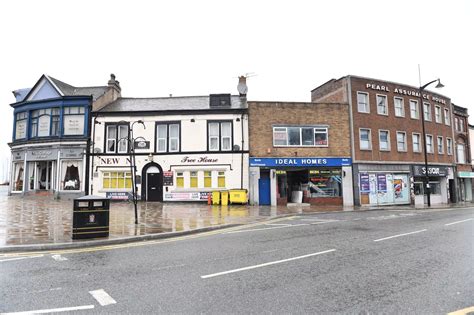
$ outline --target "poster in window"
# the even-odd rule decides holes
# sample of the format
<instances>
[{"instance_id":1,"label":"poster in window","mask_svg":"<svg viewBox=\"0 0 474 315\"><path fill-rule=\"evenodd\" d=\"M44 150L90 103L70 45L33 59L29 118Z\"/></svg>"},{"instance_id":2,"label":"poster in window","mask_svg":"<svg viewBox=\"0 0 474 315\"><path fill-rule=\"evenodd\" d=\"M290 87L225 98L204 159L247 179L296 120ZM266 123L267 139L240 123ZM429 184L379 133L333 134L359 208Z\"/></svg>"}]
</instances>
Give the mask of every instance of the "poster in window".
<instances>
[{"instance_id":1,"label":"poster in window","mask_svg":"<svg viewBox=\"0 0 474 315\"><path fill-rule=\"evenodd\" d=\"M386 192L387 190L387 181L386 174L377 174L377 190L380 192Z\"/></svg>"},{"instance_id":2,"label":"poster in window","mask_svg":"<svg viewBox=\"0 0 474 315\"><path fill-rule=\"evenodd\" d=\"M38 136L41 137L49 136L50 134L50 116L48 115L43 115L39 117L38 122Z\"/></svg>"},{"instance_id":3,"label":"poster in window","mask_svg":"<svg viewBox=\"0 0 474 315\"><path fill-rule=\"evenodd\" d=\"M16 126L16 131L15 136L16 134L16 139L24 139L26 136L26 120L20 120L22 121L17 121Z\"/></svg>"},{"instance_id":4,"label":"poster in window","mask_svg":"<svg viewBox=\"0 0 474 315\"><path fill-rule=\"evenodd\" d=\"M64 135L82 135L84 132L84 115L68 115L64 116Z\"/></svg>"},{"instance_id":5,"label":"poster in window","mask_svg":"<svg viewBox=\"0 0 474 315\"><path fill-rule=\"evenodd\" d=\"M361 192L365 193L370 192L369 176L370 175L366 173L362 173L358 176L360 176L360 192Z\"/></svg>"},{"instance_id":6,"label":"poster in window","mask_svg":"<svg viewBox=\"0 0 474 315\"><path fill-rule=\"evenodd\" d=\"M163 186L173 186L173 172L171 171L164 171L163 174Z\"/></svg>"}]
</instances>

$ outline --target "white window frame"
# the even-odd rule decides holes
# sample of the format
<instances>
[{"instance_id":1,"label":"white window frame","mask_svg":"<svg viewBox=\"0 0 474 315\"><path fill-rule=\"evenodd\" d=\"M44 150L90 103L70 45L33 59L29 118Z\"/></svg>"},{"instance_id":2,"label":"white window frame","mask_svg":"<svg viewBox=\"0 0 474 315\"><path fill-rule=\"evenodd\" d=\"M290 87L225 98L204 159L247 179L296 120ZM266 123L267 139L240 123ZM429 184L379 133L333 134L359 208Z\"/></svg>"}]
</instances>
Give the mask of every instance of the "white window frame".
<instances>
[{"instance_id":1,"label":"white window frame","mask_svg":"<svg viewBox=\"0 0 474 315\"><path fill-rule=\"evenodd\" d=\"M404 99L405 98L399 97L394 97L394 112L396 117L405 117ZM400 100L401 108L400 107L401 112L399 116L397 113L397 100Z\"/></svg>"},{"instance_id":2,"label":"white window frame","mask_svg":"<svg viewBox=\"0 0 474 315\"><path fill-rule=\"evenodd\" d=\"M129 126L127 125L117 125L117 153L128 153L128 147L129 141L124 139L122 138L124 137L120 137L121 129L126 129L127 137L128 140L129 132Z\"/></svg>"},{"instance_id":3,"label":"white window frame","mask_svg":"<svg viewBox=\"0 0 474 315\"><path fill-rule=\"evenodd\" d=\"M365 92L361 92L359 90L357 93L357 108L359 113L370 113L370 108L369 93ZM361 110L361 104L359 101L359 95L363 95L366 97L365 110Z\"/></svg>"},{"instance_id":4,"label":"white window frame","mask_svg":"<svg viewBox=\"0 0 474 315\"><path fill-rule=\"evenodd\" d=\"M446 137L447 144L446 145L446 151L448 155L452 155L453 153L453 143L452 138L450 138Z\"/></svg>"},{"instance_id":5,"label":"white window frame","mask_svg":"<svg viewBox=\"0 0 474 315\"><path fill-rule=\"evenodd\" d=\"M413 152L419 153L422 152L423 148L422 150L421 135L422 134L413 132L412 135L412 146ZM415 143L414 139L415 134L418 138L418 150L415 149Z\"/></svg>"},{"instance_id":6,"label":"white window frame","mask_svg":"<svg viewBox=\"0 0 474 315\"><path fill-rule=\"evenodd\" d=\"M426 147L427 153L434 154L434 146L433 135L429 134L426 134L426 140L425 138L426 143ZM431 140L431 151L429 148L429 143L428 138L432 139Z\"/></svg>"},{"instance_id":7,"label":"white window frame","mask_svg":"<svg viewBox=\"0 0 474 315\"><path fill-rule=\"evenodd\" d=\"M444 121L445 125L448 125L449 127L450 123L450 119L449 110L448 108L444 108Z\"/></svg>"},{"instance_id":8,"label":"white window frame","mask_svg":"<svg viewBox=\"0 0 474 315\"><path fill-rule=\"evenodd\" d=\"M276 147L329 147L329 131L327 126L273 126L273 131L272 135L273 139L273 146ZM299 145L289 144L289 128L299 128ZM302 133L303 129L309 129L307 128L313 129L312 135L313 139L313 145L303 145ZM286 135L286 144L276 144L275 134L283 134L284 132ZM316 140L315 138L316 134L326 134L326 144L316 144Z\"/></svg>"},{"instance_id":9,"label":"white window frame","mask_svg":"<svg viewBox=\"0 0 474 315\"><path fill-rule=\"evenodd\" d=\"M207 123L207 130L208 146L208 150L211 151L232 151L233 149L233 124L232 120L208 120ZM230 124L230 135L228 136L223 136L222 128L223 124L228 124L226 123ZM210 131L210 126L214 124L218 124L218 135L215 135L211 136ZM224 139L226 138L230 139L229 142L229 148L223 148L223 139ZM218 142L217 148L211 148L211 139L217 139L217 144Z\"/></svg>"},{"instance_id":10,"label":"white window frame","mask_svg":"<svg viewBox=\"0 0 474 315\"><path fill-rule=\"evenodd\" d=\"M387 130L380 129L379 132L379 150L382 151L386 152L387 151L391 151L390 136L390 132L391 131ZM382 132L386 132L387 134L387 149L383 149L381 146L382 141L381 140L381 134Z\"/></svg>"},{"instance_id":11,"label":"white window frame","mask_svg":"<svg viewBox=\"0 0 474 315\"><path fill-rule=\"evenodd\" d=\"M404 131L397 131L396 133L397 151L400 152L407 152L407 139L406 132ZM401 135L403 135L403 139L404 139L403 143L403 147L404 148L400 149L399 144L399 140L398 136Z\"/></svg>"},{"instance_id":12,"label":"white window frame","mask_svg":"<svg viewBox=\"0 0 474 315\"><path fill-rule=\"evenodd\" d=\"M410 115L411 119L420 119L420 118L419 101L410 99L409 101L410 111ZM415 111L416 117L413 116L412 105L413 103L415 106Z\"/></svg>"},{"instance_id":13,"label":"white window frame","mask_svg":"<svg viewBox=\"0 0 474 315\"><path fill-rule=\"evenodd\" d=\"M435 105L435 122L438 123L442 124L443 123L442 118L442 116L441 107L437 105Z\"/></svg>"},{"instance_id":14,"label":"white window frame","mask_svg":"<svg viewBox=\"0 0 474 315\"><path fill-rule=\"evenodd\" d=\"M367 151L373 150L372 149L372 142L371 129L369 128L359 128L359 146L360 150ZM362 130L364 130L368 131L368 148L362 148L362 144L361 133Z\"/></svg>"},{"instance_id":15,"label":"white window frame","mask_svg":"<svg viewBox=\"0 0 474 315\"><path fill-rule=\"evenodd\" d=\"M442 136L437 136L437 150L438 154L444 154L444 140Z\"/></svg>"},{"instance_id":16,"label":"white window frame","mask_svg":"<svg viewBox=\"0 0 474 315\"><path fill-rule=\"evenodd\" d=\"M380 94L376 94L376 98L377 114L385 116L388 116L388 100L387 95ZM383 99L384 101L384 106L382 107L379 106L379 98ZM384 108L384 112L380 112L379 109L380 108Z\"/></svg>"},{"instance_id":17,"label":"white window frame","mask_svg":"<svg viewBox=\"0 0 474 315\"><path fill-rule=\"evenodd\" d=\"M424 120L427 121L432 121L431 104L427 102L423 102L423 110ZM427 106L428 112L427 110L427 115L425 115L425 105L427 105Z\"/></svg>"},{"instance_id":18,"label":"white window frame","mask_svg":"<svg viewBox=\"0 0 474 315\"><path fill-rule=\"evenodd\" d=\"M180 142L181 130L181 126L180 122L176 121L164 121L162 122L158 121L155 128L156 146L156 152L164 153L167 152L180 152ZM178 133L177 137L171 137L171 126L177 126ZM159 135L158 132L160 126L165 127L166 133L165 135ZM171 144L173 140L176 141L176 149L174 150L171 149ZM165 143L164 150L159 148L160 141Z\"/></svg>"},{"instance_id":19,"label":"white window frame","mask_svg":"<svg viewBox=\"0 0 474 315\"><path fill-rule=\"evenodd\" d=\"M105 128L105 146L106 144L105 151L107 153L128 153L129 148L128 147L129 141L124 139L120 141L121 138L119 137L120 133L120 129L125 128L126 128L127 133L127 137L128 137L129 131L129 126L130 125L126 124L110 123L112 124L107 124ZM109 128L115 128L115 137L110 139L109 134ZM114 144L114 150L109 150L109 141L112 141ZM125 150L124 151L123 146L125 146Z\"/></svg>"}]
</instances>

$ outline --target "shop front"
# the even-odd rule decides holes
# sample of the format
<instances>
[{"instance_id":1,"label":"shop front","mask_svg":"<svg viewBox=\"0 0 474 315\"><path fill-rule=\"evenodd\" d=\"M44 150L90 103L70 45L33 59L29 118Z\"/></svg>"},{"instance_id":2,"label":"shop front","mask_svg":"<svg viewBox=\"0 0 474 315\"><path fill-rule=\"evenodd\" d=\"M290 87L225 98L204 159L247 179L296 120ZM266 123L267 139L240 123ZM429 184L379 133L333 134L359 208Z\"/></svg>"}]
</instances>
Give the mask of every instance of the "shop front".
<instances>
[{"instance_id":1,"label":"shop front","mask_svg":"<svg viewBox=\"0 0 474 315\"><path fill-rule=\"evenodd\" d=\"M449 202L454 197L455 191L453 172L453 168L448 166L433 165L429 165L428 170L429 179L430 199L431 204L444 204ZM413 192L415 197L414 201L415 205L422 205L427 203L427 197L424 184L426 180L426 169L424 165L413 165Z\"/></svg>"},{"instance_id":2,"label":"shop front","mask_svg":"<svg viewBox=\"0 0 474 315\"><path fill-rule=\"evenodd\" d=\"M352 179L351 158L331 158L309 157L307 158L250 158L250 199L253 204L266 205L279 205L298 204L305 203L319 205L348 205L352 204Z\"/></svg>"},{"instance_id":3,"label":"shop front","mask_svg":"<svg viewBox=\"0 0 474 315\"><path fill-rule=\"evenodd\" d=\"M463 171L459 171L457 174L458 181L458 185L460 192L460 201L472 202L473 200L473 190L472 181L474 178L474 172Z\"/></svg>"}]
</instances>

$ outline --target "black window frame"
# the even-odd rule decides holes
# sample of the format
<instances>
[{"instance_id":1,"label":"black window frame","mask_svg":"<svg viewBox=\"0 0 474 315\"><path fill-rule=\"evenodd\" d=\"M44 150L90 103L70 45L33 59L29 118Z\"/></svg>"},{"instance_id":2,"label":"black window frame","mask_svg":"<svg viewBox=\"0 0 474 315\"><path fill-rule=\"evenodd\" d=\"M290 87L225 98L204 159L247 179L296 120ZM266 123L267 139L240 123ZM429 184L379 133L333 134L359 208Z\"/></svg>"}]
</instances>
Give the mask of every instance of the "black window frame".
<instances>
[{"instance_id":1,"label":"black window frame","mask_svg":"<svg viewBox=\"0 0 474 315\"><path fill-rule=\"evenodd\" d=\"M232 118L227 120L207 120L207 151L210 152L229 152L233 151L234 145L234 133L233 122ZM209 142L210 133L209 135L210 129L210 124L212 123L218 123L219 125L219 140L218 142L219 146L218 150L210 150L210 140ZM230 123L231 133L230 149L228 150L222 150L222 136L221 131L222 127L222 123Z\"/></svg>"},{"instance_id":2,"label":"black window frame","mask_svg":"<svg viewBox=\"0 0 474 315\"><path fill-rule=\"evenodd\" d=\"M104 126L104 153L114 154L126 154L130 153L130 123L128 122L106 122ZM119 137L118 126L127 126L127 136L128 140L127 141L127 148L126 152L118 152L119 142L118 135ZM116 129L115 142L115 148L113 152L109 151L108 148L107 143L108 139L107 134L109 125L110 126L114 126L118 129Z\"/></svg>"},{"instance_id":3,"label":"black window frame","mask_svg":"<svg viewBox=\"0 0 474 315\"><path fill-rule=\"evenodd\" d=\"M171 153L180 153L181 151L181 121L158 121L156 122L155 123L155 130L154 139L155 137L154 151L156 154ZM170 136L170 125L178 125L178 130L179 134L178 139L178 151L170 151L169 148L170 140L169 142ZM158 138L157 136L158 126L165 125L167 126L166 145L166 150L164 151L158 151Z\"/></svg>"}]
</instances>

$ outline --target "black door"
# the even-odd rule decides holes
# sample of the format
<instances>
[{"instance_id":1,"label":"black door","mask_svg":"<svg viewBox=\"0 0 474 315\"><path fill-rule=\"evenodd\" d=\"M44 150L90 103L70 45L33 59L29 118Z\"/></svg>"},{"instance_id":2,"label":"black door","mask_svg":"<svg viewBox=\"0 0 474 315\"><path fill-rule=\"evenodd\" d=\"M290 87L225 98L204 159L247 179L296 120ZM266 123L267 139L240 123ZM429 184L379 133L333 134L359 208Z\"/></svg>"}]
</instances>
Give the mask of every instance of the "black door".
<instances>
[{"instance_id":1,"label":"black door","mask_svg":"<svg viewBox=\"0 0 474 315\"><path fill-rule=\"evenodd\" d=\"M162 180L162 174L160 173L148 173L147 176L147 201L162 201L162 189L163 185Z\"/></svg>"}]
</instances>

